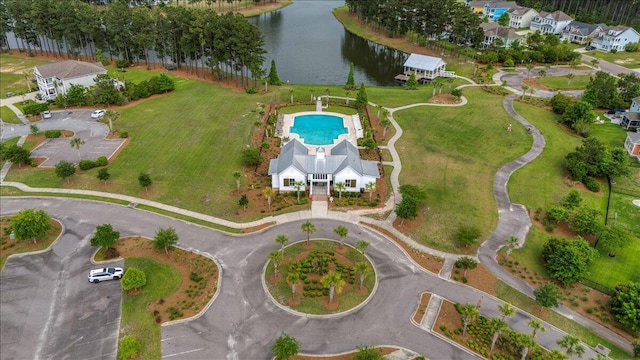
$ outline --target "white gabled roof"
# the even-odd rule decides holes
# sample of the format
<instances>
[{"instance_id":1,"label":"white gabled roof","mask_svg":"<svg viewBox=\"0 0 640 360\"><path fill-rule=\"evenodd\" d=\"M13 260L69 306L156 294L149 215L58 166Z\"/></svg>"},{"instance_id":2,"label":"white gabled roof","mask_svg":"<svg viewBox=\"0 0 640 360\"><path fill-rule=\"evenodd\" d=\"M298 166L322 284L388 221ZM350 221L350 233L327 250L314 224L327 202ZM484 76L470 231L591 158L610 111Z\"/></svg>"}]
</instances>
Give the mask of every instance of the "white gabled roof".
<instances>
[{"instance_id":1,"label":"white gabled roof","mask_svg":"<svg viewBox=\"0 0 640 360\"><path fill-rule=\"evenodd\" d=\"M405 62L404 65L406 67L432 71L446 64L441 58L417 54L411 54Z\"/></svg>"}]
</instances>

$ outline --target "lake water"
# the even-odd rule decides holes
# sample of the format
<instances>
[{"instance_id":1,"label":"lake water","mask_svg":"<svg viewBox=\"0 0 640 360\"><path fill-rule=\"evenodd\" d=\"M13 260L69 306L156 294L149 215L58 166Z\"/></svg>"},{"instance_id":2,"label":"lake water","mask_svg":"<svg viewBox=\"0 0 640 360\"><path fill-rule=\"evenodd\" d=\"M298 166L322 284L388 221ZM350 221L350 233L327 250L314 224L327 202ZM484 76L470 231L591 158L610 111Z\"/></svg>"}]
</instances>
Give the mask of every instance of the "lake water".
<instances>
[{"instance_id":1,"label":"lake water","mask_svg":"<svg viewBox=\"0 0 640 360\"><path fill-rule=\"evenodd\" d=\"M260 28L265 37L265 48L267 52L264 67L269 71L271 60L275 59L277 69L280 80L296 84L340 85L346 84L350 63L354 64L355 85L362 83L366 85L395 85L394 76L402 72L402 65L408 56L402 52L379 45L349 33L332 13L333 9L344 5L344 1L318 0L295 0L293 4L282 9L248 19Z\"/></svg>"}]
</instances>

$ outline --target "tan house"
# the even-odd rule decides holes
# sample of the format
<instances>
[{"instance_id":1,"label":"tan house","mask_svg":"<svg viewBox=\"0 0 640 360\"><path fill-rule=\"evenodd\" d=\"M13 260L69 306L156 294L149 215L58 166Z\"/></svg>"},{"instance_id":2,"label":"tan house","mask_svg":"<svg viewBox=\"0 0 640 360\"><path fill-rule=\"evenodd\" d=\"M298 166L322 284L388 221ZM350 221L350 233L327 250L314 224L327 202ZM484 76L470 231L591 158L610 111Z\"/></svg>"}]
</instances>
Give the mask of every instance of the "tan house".
<instances>
[{"instance_id":1,"label":"tan house","mask_svg":"<svg viewBox=\"0 0 640 360\"><path fill-rule=\"evenodd\" d=\"M556 11L551 13L546 12L542 12L538 15L533 18L530 25L530 30L533 32L538 31L542 34L552 33L553 34L561 34L562 32L573 20L570 16L561 11Z\"/></svg>"},{"instance_id":2,"label":"tan house","mask_svg":"<svg viewBox=\"0 0 640 360\"><path fill-rule=\"evenodd\" d=\"M517 34L513 28L507 28L500 26L496 23L481 23L480 26L483 30L484 34L484 39L482 43L482 48L487 48L495 45L495 42L498 38L502 43L499 47L508 48L515 41L521 39L521 36Z\"/></svg>"},{"instance_id":3,"label":"tan house","mask_svg":"<svg viewBox=\"0 0 640 360\"><path fill-rule=\"evenodd\" d=\"M539 14L536 10L531 8L517 6L519 7L514 7L507 11L510 17L509 26L511 28L529 28L531 23L532 19Z\"/></svg>"}]
</instances>

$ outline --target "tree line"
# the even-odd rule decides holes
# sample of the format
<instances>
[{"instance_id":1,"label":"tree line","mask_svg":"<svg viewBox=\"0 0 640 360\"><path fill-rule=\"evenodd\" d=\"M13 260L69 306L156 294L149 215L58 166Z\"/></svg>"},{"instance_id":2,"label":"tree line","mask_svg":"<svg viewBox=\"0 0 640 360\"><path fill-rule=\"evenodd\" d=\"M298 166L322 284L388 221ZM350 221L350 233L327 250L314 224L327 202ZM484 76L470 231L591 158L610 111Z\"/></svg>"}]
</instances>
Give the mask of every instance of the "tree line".
<instances>
[{"instance_id":1,"label":"tree line","mask_svg":"<svg viewBox=\"0 0 640 360\"><path fill-rule=\"evenodd\" d=\"M265 53L263 33L240 14L227 13L220 16L214 9L189 8L180 6L130 7L125 0L115 0L103 10L79 0L7 0L0 3L0 43L10 51L7 35L10 31L15 34L19 50L32 54L39 52L50 56L75 58L84 52L89 58L98 61L101 50L107 51L111 57L119 57L129 64L144 62L149 67L152 50L164 65L166 60L200 76L205 77L208 70L219 74L223 72L234 74L244 84L248 82L250 72L254 79L262 77L265 72L262 68Z\"/></svg>"},{"instance_id":2,"label":"tree line","mask_svg":"<svg viewBox=\"0 0 640 360\"><path fill-rule=\"evenodd\" d=\"M471 8L462 2L454 1L422 0L345 0L350 12L357 14L365 22L385 31L389 37L415 32L420 35L433 38L438 36L446 31L450 33L453 39L463 39L467 41L474 42L483 31L477 28L482 21L479 15L472 12ZM628 25L640 30L640 2L632 0L549 0L545 1L537 0L520 0L517 5L534 8L538 11L550 11L561 10L578 20L589 23L600 23Z\"/></svg>"}]
</instances>

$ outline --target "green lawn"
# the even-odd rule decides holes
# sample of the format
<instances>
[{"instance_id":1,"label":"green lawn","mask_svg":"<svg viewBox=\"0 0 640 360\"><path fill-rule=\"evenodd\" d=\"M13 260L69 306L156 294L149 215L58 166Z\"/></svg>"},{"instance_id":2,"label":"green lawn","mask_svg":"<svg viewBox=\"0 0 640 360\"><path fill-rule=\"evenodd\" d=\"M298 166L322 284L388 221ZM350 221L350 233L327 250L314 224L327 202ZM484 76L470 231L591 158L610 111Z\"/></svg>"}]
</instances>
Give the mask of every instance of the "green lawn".
<instances>
[{"instance_id":1,"label":"green lawn","mask_svg":"<svg viewBox=\"0 0 640 360\"><path fill-rule=\"evenodd\" d=\"M545 315L541 316L541 319L578 338L587 344L592 347L602 344L611 350L609 357L616 359L629 359L631 355L607 340L600 337L574 321L567 318L553 311L547 311ZM535 306L537 306L534 300L517 291L501 281L496 285L496 290L499 298L516 306L525 311L532 313Z\"/></svg>"},{"instance_id":2,"label":"green lawn","mask_svg":"<svg viewBox=\"0 0 640 360\"><path fill-rule=\"evenodd\" d=\"M558 116L549 111L533 106L521 103L516 101L514 105L516 111L541 131L545 138L546 144L544 152L532 162L514 173L508 182L508 189L511 200L516 203L523 204L530 209L547 208L551 205L558 204L561 200L572 188L563 181L568 175L564 167L565 156L581 144L582 139L563 130L557 123ZM603 197L584 190L581 194L586 205L602 209Z\"/></svg>"},{"instance_id":3,"label":"green lawn","mask_svg":"<svg viewBox=\"0 0 640 360\"><path fill-rule=\"evenodd\" d=\"M28 58L16 57L6 54L2 54L0 57L0 63L2 63L2 67L0 71L0 97L6 98L8 92L12 92L17 95L28 91L28 87L26 82L24 73L26 72L29 79L33 78L33 68L40 64L48 63L48 61ZM31 84L32 90L37 89L37 85L32 83Z\"/></svg>"},{"instance_id":4,"label":"green lawn","mask_svg":"<svg viewBox=\"0 0 640 360\"><path fill-rule=\"evenodd\" d=\"M130 296L123 292L122 297L122 312L120 328L121 336L132 335L141 343L140 359L161 359L161 328L155 322L153 316L147 309L147 304L168 296L178 289L182 281L180 273L172 267L147 258L130 258L125 260L125 270L129 267L135 267L145 272L147 282L138 296Z\"/></svg>"},{"instance_id":5,"label":"green lawn","mask_svg":"<svg viewBox=\"0 0 640 360\"><path fill-rule=\"evenodd\" d=\"M396 145L402 161L403 169L400 175L400 183L417 185L425 188L428 194L423 221L410 235L422 244L451 252L460 252L454 241L454 233L460 225L473 225L482 230L482 238L486 237L497 223L497 211L492 189L494 174L500 166L522 155L530 148L532 140L525 128L517 123L504 111L502 97L486 93L480 89L465 89L470 105L453 108L423 106L397 112L393 115L405 132ZM511 122L514 130L509 133L506 129Z\"/></svg>"},{"instance_id":6,"label":"green lawn","mask_svg":"<svg viewBox=\"0 0 640 360\"><path fill-rule=\"evenodd\" d=\"M0 118L1 118L3 122L13 124L22 124L22 123L15 113L7 106L1 106L0 109Z\"/></svg>"},{"instance_id":7,"label":"green lawn","mask_svg":"<svg viewBox=\"0 0 640 360\"><path fill-rule=\"evenodd\" d=\"M616 124L610 122L606 122L603 124L595 124L591 126L591 131L590 136L595 137L606 143L611 148L615 147L622 148L624 147L624 142L626 138L626 131L620 126ZM605 119L601 114L601 119Z\"/></svg>"},{"instance_id":8,"label":"green lawn","mask_svg":"<svg viewBox=\"0 0 640 360\"><path fill-rule=\"evenodd\" d=\"M588 84L591 77L588 75L576 75L569 81L568 77L564 76L558 76L539 78L537 82L547 87L552 91L565 90L584 90Z\"/></svg>"},{"instance_id":9,"label":"green lawn","mask_svg":"<svg viewBox=\"0 0 640 360\"><path fill-rule=\"evenodd\" d=\"M254 96L227 90L208 83L179 79L176 92L148 100L136 106L120 110L122 117L113 125L116 130L128 132L132 140L109 167L111 175L109 191L143 197L195 211L233 220L239 220L236 202L228 193L236 188L232 173L242 168L241 151L245 145L250 144L251 130L255 121L259 119L258 101L271 101L276 92L261 96ZM53 170L31 169L19 172L10 172L5 180L23 182L36 187L62 187L62 181L56 177ZM97 189L100 183L96 178L97 168L89 171L79 171L72 179L74 189ZM154 182L147 194L140 186L137 179L140 172L148 172ZM206 200L215 198L215 203Z\"/></svg>"},{"instance_id":10,"label":"green lawn","mask_svg":"<svg viewBox=\"0 0 640 360\"><path fill-rule=\"evenodd\" d=\"M590 51L585 53L586 55L614 63L618 65L622 66L626 68L633 69L640 68L640 52L620 52L614 53L616 54L600 51Z\"/></svg>"}]
</instances>

